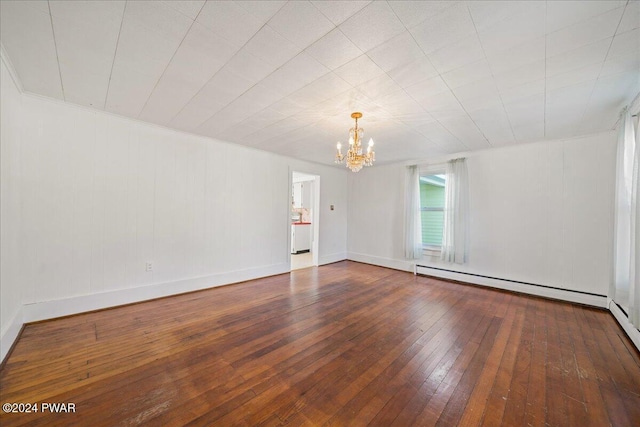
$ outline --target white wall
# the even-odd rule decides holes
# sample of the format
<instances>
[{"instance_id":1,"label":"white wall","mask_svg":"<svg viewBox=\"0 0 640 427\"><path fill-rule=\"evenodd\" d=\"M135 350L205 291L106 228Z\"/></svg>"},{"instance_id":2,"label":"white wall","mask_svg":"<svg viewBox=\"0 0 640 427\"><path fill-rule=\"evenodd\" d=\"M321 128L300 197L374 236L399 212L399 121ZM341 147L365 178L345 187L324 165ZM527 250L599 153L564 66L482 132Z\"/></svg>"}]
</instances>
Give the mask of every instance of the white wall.
<instances>
[{"instance_id":1,"label":"white wall","mask_svg":"<svg viewBox=\"0 0 640 427\"><path fill-rule=\"evenodd\" d=\"M20 174L20 153L21 141L20 128L22 109L22 97L14 84L3 59L0 66L0 322L1 326L0 331L2 339L0 349L0 361L4 356L14 338L18 335L21 325L20 317L22 304L20 284L10 279L18 274L19 249L22 245L17 229L22 228L21 219L20 195L15 186Z\"/></svg>"},{"instance_id":2,"label":"white wall","mask_svg":"<svg viewBox=\"0 0 640 427\"><path fill-rule=\"evenodd\" d=\"M290 170L303 170L321 176L321 205L319 255L321 264L346 258L346 236L347 172L336 168L307 163L260 151L171 130L30 95L20 95L2 66L2 358L12 341L9 330L26 321L32 321L290 271ZM153 262L153 272L145 272L145 262ZM329 203L340 208L329 212Z\"/></svg>"},{"instance_id":3,"label":"white wall","mask_svg":"<svg viewBox=\"0 0 640 427\"><path fill-rule=\"evenodd\" d=\"M464 265L442 263L438 260L427 260L422 264L458 271L602 295L607 294L611 264L612 213L615 159L615 134L611 132L573 139L545 142L474 152L467 155L470 184L470 237L469 262ZM351 259L411 270L413 263L403 258L403 209L404 165L390 165L367 169L349 176L348 252ZM476 281L471 275L463 280Z\"/></svg>"}]
</instances>

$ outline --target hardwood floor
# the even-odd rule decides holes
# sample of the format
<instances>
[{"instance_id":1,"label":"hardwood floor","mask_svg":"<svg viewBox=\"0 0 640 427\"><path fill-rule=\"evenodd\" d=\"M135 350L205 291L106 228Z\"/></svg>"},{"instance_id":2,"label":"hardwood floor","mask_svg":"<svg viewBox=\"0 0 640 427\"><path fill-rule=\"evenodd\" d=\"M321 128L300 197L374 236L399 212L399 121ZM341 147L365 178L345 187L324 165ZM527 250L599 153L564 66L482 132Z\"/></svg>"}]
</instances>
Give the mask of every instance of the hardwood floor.
<instances>
[{"instance_id":1,"label":"hardwood floor","mask_svg":"<svg viewBox=\"0 0 640 427\"><path fill-rule=\"evenodd\" d=\"M393 426L424 425L512 426L531 425L569 426L640 425L640 356L609 313L601 310L459 284L347 261L244 283L40 323L27 326L0 374L0 403L75 403L75 413L0 414L1 426L28 425L202 425L370 425Z\"/></svg>"}]
</instances>

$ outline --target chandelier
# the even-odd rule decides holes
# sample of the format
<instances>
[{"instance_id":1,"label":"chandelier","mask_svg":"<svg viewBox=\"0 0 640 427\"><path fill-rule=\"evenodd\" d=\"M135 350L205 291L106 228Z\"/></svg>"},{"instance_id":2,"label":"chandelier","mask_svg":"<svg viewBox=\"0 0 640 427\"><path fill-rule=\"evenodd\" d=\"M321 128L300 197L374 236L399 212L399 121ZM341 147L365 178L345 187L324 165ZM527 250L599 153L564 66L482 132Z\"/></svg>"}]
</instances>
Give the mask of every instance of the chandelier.
<instances>
[{"instance_id":1,"label":"chandelier","mask_svg":"<svg viewBox=\"0 0 640 427\"><path fill-rule=\"evenodd\" d=\"M367 150L365 154L363 154L361 139L364 134L364 129L358 127L358 119L362 117L362 113L358 112L355 112L350 115L355 121L355 126L349 130L349 147L345 157L341 150L342 146L340 142L337 143L337 151L335 159L335 163L342 163L346 157L346 165L351 171L356 172L362 169L363 166L371 166L375 160L375 153L373 150L374 143L372 139L369 140Z\"/></svg>"}]
</instances>

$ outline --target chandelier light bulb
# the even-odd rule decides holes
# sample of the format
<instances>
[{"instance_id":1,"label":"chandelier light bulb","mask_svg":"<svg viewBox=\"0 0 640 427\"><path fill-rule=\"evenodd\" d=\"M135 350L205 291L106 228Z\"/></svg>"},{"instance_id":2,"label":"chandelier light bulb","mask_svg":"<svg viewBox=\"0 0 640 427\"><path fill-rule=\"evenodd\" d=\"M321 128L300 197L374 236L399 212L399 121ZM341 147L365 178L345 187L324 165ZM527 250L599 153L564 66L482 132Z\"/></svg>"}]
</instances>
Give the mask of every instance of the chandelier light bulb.
<instances>
[{"instance_id":1,"label":"chandelier light bulb","mask_svg":"<svg viewBox=\"0 0 640 427\"><path fill-rule=\"evenodd\" d=\"M342 145L341 144L339 141L336 146L338 150L341 150Z\"/></svg>"},{"instance_id":2,"label":"chandelier light bulb","mask_svg":"<svg viewBox=\"0 0 640 427\"><path fill-rule=\"evenodd\" d=\"M373 147L374 143L373 139L371 137L368 143L368 146L371 147Z\"/></svg>"},{"instance_id":3,"label":"chandelier light bulb","mask_svg":"<svg viewBox=\"0 0 640 427\"><path fill-rule=\"evenodd\" d=\"M349 145L353 145L354 143L354 139L355 138L351 137L349 139Z\"/></svg>"}]
</instances>

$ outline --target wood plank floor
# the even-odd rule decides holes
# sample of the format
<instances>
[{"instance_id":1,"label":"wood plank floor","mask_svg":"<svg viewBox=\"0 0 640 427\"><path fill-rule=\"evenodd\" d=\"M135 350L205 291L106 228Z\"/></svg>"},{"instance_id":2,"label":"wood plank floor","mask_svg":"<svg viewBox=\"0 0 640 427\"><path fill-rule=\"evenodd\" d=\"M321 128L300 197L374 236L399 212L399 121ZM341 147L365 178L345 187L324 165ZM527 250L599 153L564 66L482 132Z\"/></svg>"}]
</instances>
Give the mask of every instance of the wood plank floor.
<instances>
[{"instance_id":1,"label":"wood plank floor","mask_svg":"<svg viewBox=\"0 0 640 427\"><path fill-rule=\"evenodd\" d=\"M499 426L547 425L552 426L640 426L640 356L610 314L606 311L460 284L347 261L234 285L40 323L27 326L0 374L0 402L75 403L76 413L0 414L0 425L106 425L192 425L197 426L262 425Z\"/></svg>"}]
</instances>

